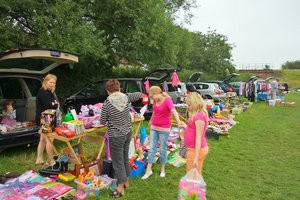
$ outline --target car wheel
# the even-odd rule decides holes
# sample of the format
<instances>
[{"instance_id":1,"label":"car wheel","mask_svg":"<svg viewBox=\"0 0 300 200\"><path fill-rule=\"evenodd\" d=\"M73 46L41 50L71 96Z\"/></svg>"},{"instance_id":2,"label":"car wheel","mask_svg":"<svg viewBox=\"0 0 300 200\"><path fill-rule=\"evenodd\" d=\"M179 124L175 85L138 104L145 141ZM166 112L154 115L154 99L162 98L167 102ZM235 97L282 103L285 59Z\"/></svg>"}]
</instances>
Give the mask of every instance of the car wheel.
<instances>
[{"instance_id":1,"label":"car wheel","mask_svg":"<svg viewBox=\"0 0 300 200\"><path fill-rule=\"evenodd\" d=\"M205 95L205 98L208 99L214 99L209 95Z\"/></svg>"}]
</instances>

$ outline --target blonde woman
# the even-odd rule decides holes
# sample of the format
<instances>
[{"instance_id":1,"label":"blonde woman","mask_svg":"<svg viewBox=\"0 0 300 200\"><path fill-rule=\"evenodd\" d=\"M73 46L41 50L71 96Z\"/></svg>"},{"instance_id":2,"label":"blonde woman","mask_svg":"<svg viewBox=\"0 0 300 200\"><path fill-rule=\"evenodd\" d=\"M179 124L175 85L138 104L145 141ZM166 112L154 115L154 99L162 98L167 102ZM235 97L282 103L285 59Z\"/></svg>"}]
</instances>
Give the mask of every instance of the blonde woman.
<instances>
[{"instance_id":1,"label":"blonde woman","mask_svg":"<svg viewBox=\"0 0 300 200\"><path fill-rule=\"evenodd\" d=\"M204 161L208 153L208 146L206 138L206 132L208 124L208 113L204 102L201 96L197 92L193 92L187 96L186 100L185 100L188 107L189 118L186 125L182 126L187 130L185 130L184 141L187 148L186 158L187 160L186 171L188 171L195 167L202 176L202 169Z\"/></svg>"},{"instance_id":2,"label":"blonde woman","mask_svg":"<svg viewBox=\"0 0 300 200\"><path fill-rule=\"evenodd\" d=\"M150 178L148 177L152 175L152 166L155 160L155 157L157 150L158 141L160 141L160 158L161 168L160 177L165 177L165 164L167 160L167 143L170 131L171 123L171 114L173 114L176 120L178 125L181 125L181 121L180 121L178 113L176 111L171 98L157 86L152 86L149 91L149 97L154 100L153 107L153 113L151 118L149 122L150 128L150 147L148 159L148 163L145 175L141 178L144 179Z\"/></svg>"},{"instance_id":3,"label":"blonde woman","mask_svg":"<svg viewBox=\"0 0 300 200\"><path fill-rule=\"evenodd\" d=\"M40 123L41 113L46 110L49 109L56 109L58 106L58 102L57 102L55 94L54 95L57 78L56 76L52 74L48 74L44 79L42 83L42 86L38 93L36 97L36 123L39 127ZM55 162L53 159L53 150L51 145L46 138L45 134L41 134L39 144L38 143L37 156L36 163L37 165L42 164L44 164L43 157L43 153L46 147L46 151L48 155L48 164L51 165L55 164Z\"/></svg>"}]
</instances>

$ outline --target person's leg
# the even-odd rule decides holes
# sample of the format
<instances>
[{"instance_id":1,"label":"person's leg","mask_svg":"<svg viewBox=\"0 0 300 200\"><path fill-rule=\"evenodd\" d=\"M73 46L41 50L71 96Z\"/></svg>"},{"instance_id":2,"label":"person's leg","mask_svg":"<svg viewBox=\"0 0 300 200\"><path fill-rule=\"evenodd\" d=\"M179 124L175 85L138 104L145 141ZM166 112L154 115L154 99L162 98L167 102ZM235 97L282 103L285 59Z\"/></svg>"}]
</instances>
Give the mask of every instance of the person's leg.
<instances>
[{"instance_id":1,"label":"person's leg","mask_svg":"<svg viewBox=\"0 0 300 200\"><path fill-rule=\"evenodd\" d=\"M37 150L37 155L36 164L42 164L44 163L43 158L43 153L45 149L46 145L46 138L45 138L46 136L44 134L40 134L40 138Z\"/></svg>"},{"instance_id":2,"label":"person's leg","mask_svg":"<svg viewBox=\"0 0 300 200\"><path fill-rule=\"evenodd\" d=\"M124 184L127 180L127 176L126 171L124 164L124 147L125 141L126 136L121 136L123 137L113 138L114 137L109 138L109 142L111 155L113 167L117 178L118 188L117 186L117 191L120 193L124 194Z\"/></svg>"},{"instance_id":3,"label":"person's leg","mask_svg":"<svg viewBox=\"0 0 300 200\"><path fill-rule=\"evenodd\" d=\"M165 165L167 161L167 150L168 146L167 141L168 143L169 132L159 132L160 149L160 158L161 168L161 172L160 176L163 177L165 177Z\"/></svg>"},{"instance_id":4,"label":"person's leg","mask_svg":"<svg viewBox=\"0 0 300 200\"><path fill-rule=\"evenodd\" d=\"M208 147L204 148L201 148L199 154L198 164L198 168L197 168L199 173L201 174L199 175L202 175L203 167L204 160L205 160L208 154Z\"/></svg>"},{"instance_id":5,"label":"person's leg","mask_svg":"<svg viewBox=\"0 0 300 200\"><path fill-rule=\"evenodd\" d=\"M158 137L158 132L154 130L150 130L150 148L148 156L148 163L145 175L141 178L143 179L147 179L152 173L152 164L153 164L155 160L155 156L157 151Z\"/></svg>"},{"instance_id":6,"label":"person's leg","mask_svg":"<svg viewBox=\"0 0 300 200\"><path fill-rule=\"evenodd\" d=\"M53 158L53 149L51 143L52 141L53 143L53 139L50 141L49 139L45 138L46 142L46 150L48 157L48 161L47 161L49 165L54 165L55 163L54 159ZM48 136L43 136L46 137Z\"/></svg>"},{"instance_id":7,"label":"person's leg","mask_svg":"<svg viewBox=\"0 0 300 200\"><path fill-rule=\"evenodd\" d=\"M190 171L193 167L193 164L195 156L195 149L191 148L187 148L186 151L187 149L186 154L186 172Z\"/></svg>"},{"instance_id":8,"label":"person's leg","mask_svg":"<svg viewBox=\"0 0 300 200\"><path fill-rule=\"evenodd\" d=\"M125 183L124 184L124 185L127 189L129 186L129 179L128 179L130 175L130 171L129 160L128 156L129 152L129 146L131 141L132 135L131 131L130 133L127 134L124 146L124 163L127 179Z\"/></svg>"}]
</instances>

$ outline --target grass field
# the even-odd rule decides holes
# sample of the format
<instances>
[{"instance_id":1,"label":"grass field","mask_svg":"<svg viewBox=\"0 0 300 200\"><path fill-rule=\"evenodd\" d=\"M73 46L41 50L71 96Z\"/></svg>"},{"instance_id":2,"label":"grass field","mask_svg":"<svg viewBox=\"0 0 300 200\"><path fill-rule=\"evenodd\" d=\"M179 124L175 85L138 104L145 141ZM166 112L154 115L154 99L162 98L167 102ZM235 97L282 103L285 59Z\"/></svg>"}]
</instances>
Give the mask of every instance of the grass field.
<instances>
[{"instance_id":1,"label":"grass field","mask_svg":"<svg viewBox=\"0 0 300 200\"><path fill-rule=\"evenodd\" d=\"M265 102L255 103L250 110L236 117L237 125L230 130L230 138L221 137L220 140L209 139L210 153L204 165L204 177L207 184L207 200L264 199L300 199L300 121L300 93L290 93L285 99L296 102L296 107L292 108L282 107L271 107L266 105ZM145 181L139 178L130 180L131 187L126 190L126 195L122 199L132 200L149 199L176 199L178 190L178 182L185 173L185 167L178 168L168 165L166 178L159 178L159 166L155 165L153 170L155 174ZM21 173L28 169L38 169L34 164L36 153L36 147L20 147L6 150L0 154L0 173L11 171L17 171ZM109 199L107 190L100 194L99 199ZM93 152L94 147L90 147L88 152Z\"/></svg>"},{"instance_id":2,"label":"grass field","mask_svg":"<svg viewBox=\"0 0 300 200\"><path fill-rule=\"evenodd\" d=\"M289 87L292 89L299 89L300 87L300 70L280 70L280 71L283 75L282 80L280 81L287 82L289 83Z\"/></svg>"}]
</instances>

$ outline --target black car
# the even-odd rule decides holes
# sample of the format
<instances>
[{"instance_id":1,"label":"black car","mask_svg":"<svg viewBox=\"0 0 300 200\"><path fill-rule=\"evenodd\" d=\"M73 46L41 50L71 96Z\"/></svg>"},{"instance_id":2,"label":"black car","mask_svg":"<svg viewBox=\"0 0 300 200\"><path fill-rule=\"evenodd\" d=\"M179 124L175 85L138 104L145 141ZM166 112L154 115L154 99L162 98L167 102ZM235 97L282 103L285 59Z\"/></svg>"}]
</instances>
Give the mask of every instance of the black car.
<instances>
[{"instance_id":1,"label":"black car","mask_svg":"<svg viewBox=\"0 0 300 200\"><path fill-rule=\"evenodd\" d=\"M78 62L78 56L67 52L47 49L19 49L17 50L13 50L2 52L0 52L0 111L1 113L0 118L2 118L3 104L5 100L11 100L15 102L16 118L18 125L13 128L15 129L9 130L2 127L6 125L1 123L0 138L0 151L10 147L21 146L19 145L35 144L39 140L38 127L31 123L33 126L24 126L35 120L36 104L36 95L41 86L44 75L54 68L64 64Z\"/></svg>"},{"instance_id":2,"label":"black car","mask_svg":"<svg viewBox=\"0 0 300 200\"><path fill-rule=\"evenodd\" d=\"M106 99L108 95L105 89L105 84L107 80L101 80L96 82L91 83L66 99L63 105L64 112L66 113L70 111L71 109L75 109L77 113L79 113L82 105L86 105L99 103L99 102L103 103ZM166 69L158 69L152 72L144 78L115 78L120 81L121 88L121 92L126 93L140 92L144 94L147 94L144 82L149 79L150 86L154 85L158 85L168 77L176 69L170 69L164 68ZM147 97L140 100L132 103L132 106L138 113L145 104L149 104L148 109L144 116L148 120L152 114L152 108Z\"/></svg>"}]
</instances>

